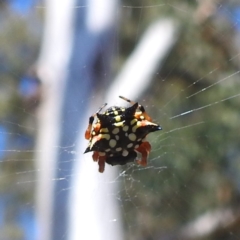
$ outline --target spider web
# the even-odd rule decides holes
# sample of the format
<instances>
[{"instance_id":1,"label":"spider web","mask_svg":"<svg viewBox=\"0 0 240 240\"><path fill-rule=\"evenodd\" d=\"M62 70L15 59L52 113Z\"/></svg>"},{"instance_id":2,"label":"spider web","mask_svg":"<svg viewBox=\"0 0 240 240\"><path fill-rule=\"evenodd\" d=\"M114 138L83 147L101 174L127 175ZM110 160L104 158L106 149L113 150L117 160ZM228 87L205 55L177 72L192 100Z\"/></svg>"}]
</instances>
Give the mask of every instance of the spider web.
<instances>
[{"instance_id":1,"label":"spider web","mask_svg":"<svg viewBox=\"0 0 240 240\"><path fill-rule=\"evenodd\" d=\"M163 130L149 135L148 139L152 146L147 168L132 163L115 169L118 173L107 184L119 184L118 192L110 192L120 208L124 229L125 239L192 239L240 239L239 226L239 140L240 54L239 35L240 17L236 10L240 7L237 1L223 4L207 1L199 4L188 1L165 3L161 1L147 1L140 3L131 0L131 4L122 2L120 5L122 13L122 22L118 34L120 44L117 56L116 65L120 66L140 39L142 33L150 23L161 16L175 18L181 26L181 33L174 47L165 59L163 64L155 71L152 82L142 96L134 100L142 104L153 120L161 125ZM2 78L0 90L1 106L1 163L1 195L0 206L2 214L0 218L0 235L7 239L32 239L36 226L34 211L36 204L34 200L34 189L38 181L37 174L42 169L37 169L34 163L34 144L37 128L36 121L36 106L29 103L38 103L38 80L31 80L31 90L35 89L34 96L28 95L28 88L24 84L26 79L22 78L19 86L19 80L33 60L37 58L36 48L39 44L39 33L35 32L33 26L37 24L42 25L38 10L42 7L35 3L34 10L38 9L30 18L35 20L29 26L28 21L17 22L20 17L14 14L6 14L5 19L11 19L13 27L23 29L30 28L30 32L22 33L21 39L13 40L12 45L21 42L21 49L17 48L16 52L27 60L19 63L14 62L12 56L7 52L8 44L6 36L11 36L11 32L1 37L1 46L6 47L7 61L1 72ZM25 47L22 41L31 37L35 39L29 41L27 56L20 51ZM120 220L112 218L109 222L109 229L114 222ZM59 178L52 178L52 182L64 180ZM97 94L92 94L91 99L98 99ZM74 162L78 152L72 152ZM107 167L106 171L112 171L114 167ZM62 193L73 189L61 189ZM103 89L108 87L107 83L103 83ZM101 192L101 186L97 184L97 189ZM108 106L115 105L116 99ZM64 150L64 146L55 146Z\"/></svg>"}]
</instances>

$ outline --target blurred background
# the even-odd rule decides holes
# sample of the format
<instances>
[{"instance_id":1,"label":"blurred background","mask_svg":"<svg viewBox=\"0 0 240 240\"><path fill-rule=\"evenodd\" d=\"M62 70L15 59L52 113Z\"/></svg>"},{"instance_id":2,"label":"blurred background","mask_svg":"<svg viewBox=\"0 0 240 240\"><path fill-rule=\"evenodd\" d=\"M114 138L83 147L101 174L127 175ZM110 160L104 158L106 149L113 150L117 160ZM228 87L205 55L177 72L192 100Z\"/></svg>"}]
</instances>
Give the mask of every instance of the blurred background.
<instances>
[{"instance_id":1,"label":"blurred background","mask_svg":"<svg viewBox=\"0 0 240 240\"><path fill-rule=\"evenodd\" d=\"M176 239L211 240L231 240L240 239L240 91L240 4L238 0L168 0L147 0L143 1L131 0L71 0L67 1L47 0L1 0L0 6L0 240L57 240L94 239L172 240ZM103 174L99 174L97 163L92 163L91 154L82 155L87 145L84 135L89 116L98 110L105 101L109 106L126 104L117 98L119 94L142 104L153 120L161 125L164 130L151 134L148 138L153 148L146 167L140 167L134 163L119 167L107 166Z\"/></svg>"}]
</instances>

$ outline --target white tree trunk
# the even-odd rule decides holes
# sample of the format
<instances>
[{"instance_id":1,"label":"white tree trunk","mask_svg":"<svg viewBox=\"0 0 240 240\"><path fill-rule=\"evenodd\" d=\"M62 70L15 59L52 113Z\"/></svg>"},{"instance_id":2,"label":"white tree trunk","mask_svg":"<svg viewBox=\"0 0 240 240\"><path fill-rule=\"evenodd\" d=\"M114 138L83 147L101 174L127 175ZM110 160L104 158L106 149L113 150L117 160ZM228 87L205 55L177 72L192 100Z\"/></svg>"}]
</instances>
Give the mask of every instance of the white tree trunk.
<instances>
[{"instance_id":1,"label":"white tree trunk","mask_svg":"<svg viewBox=\"0 0 240 240\"><path fill-rule=\"evenodd\" d=\"M41 50L39 58L37 62L37 73L42 82L42 95L41 104L38 110L38 133L36 146L37 188L36 192L37 214L37 221L39 229L39 240L50 240L51 236L53 188L54 184L57 179L54 179L54 173L57 154L60 129L59 130L60 114L64 84L70 54L72 39L72 18L74 6L74 1L72 0L65 1L51 0L45 0L45 24Z\"/></svg>"}]
</instances>

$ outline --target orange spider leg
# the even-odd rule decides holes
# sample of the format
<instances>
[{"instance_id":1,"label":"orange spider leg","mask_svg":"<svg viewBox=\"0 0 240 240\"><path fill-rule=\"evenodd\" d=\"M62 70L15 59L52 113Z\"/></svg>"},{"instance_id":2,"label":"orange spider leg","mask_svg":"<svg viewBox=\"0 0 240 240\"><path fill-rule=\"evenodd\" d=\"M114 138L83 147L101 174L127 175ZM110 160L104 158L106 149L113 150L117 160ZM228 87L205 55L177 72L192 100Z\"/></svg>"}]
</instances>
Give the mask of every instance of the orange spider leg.
<instances>
[{"instance_id":1,"label":"orange spider leg","mask_svg":"<svg viewBox=\"0 0 240 240\"><path fill-rule=\"evenodd\" d=\"M88 127L85 133L85 139L89 140L91 137L92 123L89 123ZM101 127L101 124L100 123L96 123L94 126L94 130L97 135Z\"/></svg>"},{"instance_id":2,"label":"orange spider leg","mask_svg":"<svg viewBox=\"0 0 240 240\"><path fill-rule=\"evenodd\" d=\"M99 156L99 152L95 151L94 150L92 157L93 161L98 161Z\"/></svg>"},{"instance_id":3,"label":"orange spider leg","mask_svg":"<svg viewBox=\"0 0 240 240\"><path fill-rule=\"evenodd\" d=\"M98 134L101 127L101 124L100 123L96 123L94 126L94 130L96 134Z\"/></svg>"},{"instance_id":4,"label":"orange spider leg","mask_svg":"<svg viewBox=\"0 0 240 240\"><path fill-rule=\"evenodd\" d=\"M85 132L85 139L89 140L91 135L90 133L91 131L91 127L90 124Z\"/></svg>"},{"instance_id":5,"label":"orange spider leg","mask_svg":"<svg viewBox=\"0 0 240 240\"><path fill-rule=\"evenodd\" d=\"M93 161L98 161L99 168L99 172L102 172L100 173L104 172L105 166L106 156L105 154L100 152L94 151L93 156L92 154ZM105 155L102 155L103 154Z\"/></svg>"},{"instance_id":6,"label":"orange spider leg","mask_svg":"<svg viewBox=\"0 0 240 240\"><path fill-rule=\"evenodd\" d=\"M150 121L151 123L152 119L146 112L143 106L141 105L139 105L139 109L141 110L142 114L146 120Z\"/></svg>"},{"instance_id":7,"label":"orange spider leg","mask_svg":"<svg viewBox=\"0 0 240 240\"><path fill-rule=\"evenodd\" d=\"M85 139L89 140L91 136L91 132L92 126L94 119L94 118L97 114L98 113L108 104L106 103L102 105L96 113L89 118L89 124L87 129L85 133ZM98 124L95 124L94 129L97 133L98 132L101 126L100 123L97 123Z\"/></svg>"},{"instance_id":8,"label":"orange spider leg","mask_svg":"<svg viewBox=\"0 0 240 240\"><path fill-rule=\"evenodd\" d=\"M146 120L147 120L151 122L152 120L152 118L145 112L142 113Z\"/></svg>"},{"instance_id":9,"label":"orange spider leg","mask_svg":"<svg viewBox=\"0 0 240 240\"><path fill-rule=\"evenodd\" d=\"M104 172L105 166L106 156L105 155L103 156L99 156L99 161L98 162L99 168L99 172L102 173Z\"/></svg>"},{"instance_id":10,"label":"orange spider leg","mask_svg":"<svg viewBox=\"0 0 240 240\"><path fill-rule=\"evenodd\" d=\"M147 142L142 142L141 146L143 146L148 152L148 154L151 150L151 146L150 143L146 141Z\"/></svg>"},{"instance_id":11,"label":"orange spider leg","mask_svg":"<svg viewBox=\"0 0 240 240\"><path fill-rule=\"evenodd\" d=\"M92 124L94 120L94 115L90 117L89 120L89 124L85 133L85 139L89 140L91 136L91 134Z\"/></svg>"},{"instance_id":12,"label":"orange spider leg","mask_svg":"<svg viewBox=\"0 0 240 240\"><path fill-rule=\"evenodd\" d=\"M151 149L151 144L150 146L149 142L144 142L136 149L135 150L142 154L142 156L141 160L137 160L137 162L139 165L146 166L147 164L147 158Z\"/></svg>"}]
</instances>

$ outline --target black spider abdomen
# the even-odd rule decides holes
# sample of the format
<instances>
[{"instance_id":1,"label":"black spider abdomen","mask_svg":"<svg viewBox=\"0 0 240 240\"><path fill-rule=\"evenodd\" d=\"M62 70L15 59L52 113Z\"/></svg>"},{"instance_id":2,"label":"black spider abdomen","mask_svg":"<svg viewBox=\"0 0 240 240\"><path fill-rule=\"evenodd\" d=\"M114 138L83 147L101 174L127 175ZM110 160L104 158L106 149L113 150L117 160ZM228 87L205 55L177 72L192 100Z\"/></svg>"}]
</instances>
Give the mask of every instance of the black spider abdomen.
<instances>
[{"instance_id":1,"label":"black spider abdomen","mask_svg":"<svg viewBox=\"0 0 240 240\"><path fill-rule=\"evenodd\" d=\"M110 157L107 157L106 160L107 163L113 166L116 165L124 165L130 162L134 162L135 158L136 160L137 154L135 151L131 151L131 153L130 151L126 157L125 155L125 157L121 155L121 154Z\"/></svg>"}]
</instances>

